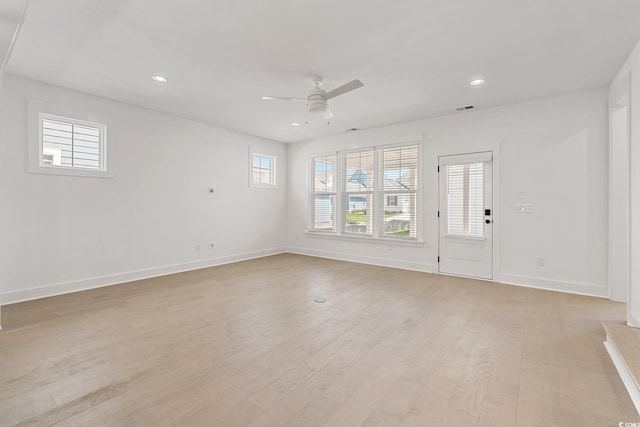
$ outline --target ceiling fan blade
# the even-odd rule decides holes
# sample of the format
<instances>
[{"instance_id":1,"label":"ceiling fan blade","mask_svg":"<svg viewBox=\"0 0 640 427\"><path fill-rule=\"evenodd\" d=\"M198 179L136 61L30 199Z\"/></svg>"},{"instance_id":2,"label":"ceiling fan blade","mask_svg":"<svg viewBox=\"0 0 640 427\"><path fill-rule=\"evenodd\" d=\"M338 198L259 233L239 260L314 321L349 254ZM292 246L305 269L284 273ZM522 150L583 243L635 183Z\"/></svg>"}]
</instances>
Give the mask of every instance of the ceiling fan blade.
<instances>
[{"instance_id":1,"label":"ceiling fan blade","mask_svg":"<svg viewBox=\"0 0 640 427\"><path fill-rule=\"evenodd\" d=\"M356 79L337 88L330 91L325 94L325 99L329 100L330 99L348 92L354 90L363 86L363 83L357 79Z\"/></svg>"},{"instance_id":2,"label":"ceiling fan blade","mask_svg":"<svg viewBox=\"0 0 640 427\"><path fill-rule=\"evenodd\" d=\"M262 99L265 100L300 100L307 101L307 98L301 98L287 97L267 96L263 96Z\"/></svg>"}]
</instances>

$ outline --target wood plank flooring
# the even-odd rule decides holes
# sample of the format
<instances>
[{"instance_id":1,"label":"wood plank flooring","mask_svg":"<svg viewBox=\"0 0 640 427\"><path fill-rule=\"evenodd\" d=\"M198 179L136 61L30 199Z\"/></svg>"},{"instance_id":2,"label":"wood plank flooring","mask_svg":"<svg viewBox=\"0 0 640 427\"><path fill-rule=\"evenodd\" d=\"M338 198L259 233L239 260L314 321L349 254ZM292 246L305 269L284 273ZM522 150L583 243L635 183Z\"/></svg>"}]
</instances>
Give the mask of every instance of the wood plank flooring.
<instances>
[{"instance_id":1,"label":"wood plank flooring","mask_svg":"<svg viewBox=\"0 0 640 427\"><path fill-rule=\"evenodd\" d=\"M612 426L640 420L602 343L605 337L600 321L622 322L625 305L595 298L522 288L494 283L286 254L2 307L4 332L0 334L0 425L5 426L317 426ZM312 301L317 295L328 299L323 305Z\"/></svg>"}]
</instances>

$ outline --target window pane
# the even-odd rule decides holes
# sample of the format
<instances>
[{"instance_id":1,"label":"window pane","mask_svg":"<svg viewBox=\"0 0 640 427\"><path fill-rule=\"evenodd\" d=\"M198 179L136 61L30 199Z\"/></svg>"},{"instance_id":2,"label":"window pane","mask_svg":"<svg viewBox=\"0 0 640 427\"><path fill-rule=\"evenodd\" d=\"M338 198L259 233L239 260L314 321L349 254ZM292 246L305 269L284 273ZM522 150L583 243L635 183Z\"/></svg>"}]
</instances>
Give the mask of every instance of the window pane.
<instances>
[{"instance_id":1,"label":"window pane","mask_svg":"<svg viewBox=\"0 0 640 427\"><path fill-rule=\"evenodd\" d=\"M372 150L368 151L353 153L349 153L345 155L345 170L344 177L345 185L344 187L347 193L358 192L369 192L373 191L374 173L374 154Z\"/></svg>"},{"instance_id":2,"label":"window pane","mask_svg":"<svg viewBox=\"0 0 640 427\"><path fill-rule=\"evenodd\" d=\"M382 167L384 175L382 186L383 191L392 191L397 190L402 191L409 190L413 191L418 189L418 145L401 147L386 149L382 150Z\"/></svg>"},{"instance_id":3,"label":"window pane","mask_svg":"<svg viewBox=\"0 0 640 427\"><path fill-rule=\"evenodd\" d=\"M335 218L335 195L321 194L323 195L315 195L313 200L314 206L313 205L314 213L314 224L313 228L317 230L336 231Z\"/></svg>"},{"instance_id":4,"label":"window pane","mask_svg":"<svg viewBox=\"0 0 640 427\"><path fill-rule=\"evenodd\" d=\"M385 194L384 219L384 234L387 236L400 237L416 237L417 223L417 196L415 192L407 193Z\"/></svg>"},{"instance_id":5,"label":"window pane","mask_svg":"<svg viewBox=\"0 0 640 427\"><path fill-rule=\"evenodd\" d=\"M333 193L336 191L335 172L337 156L335 154L330 156L316 157L313 162L314 170L314 193L323 192Z\"/></svg>"},{"instance_id":6,"label":"window pane","mask_svg":"<svg viewBox=\"0 0 640 427\"><path fill-rule=\"evenodd\" d=\"M275 185L275 175L274 171L275 163L275 157L266 155L252 154L251 161L252 172L251 176L251 180L253 184Z\"/></svg>"},{"instance_id":7,"label":"window pane","mask_svg":"<svg viewBox=\"0 0 640 427\"><path fill-rule=\"evenodd\" d=\"M373 234L373 224L372 217L373 209L372 202L373 198L371 194L348 193L346 196L346 219L344 229L345 233L368 234Z\"/></svg>"},{"instance_id":8,"label":"window pane","mask_svg":"<svg viewBox=\"0 0 640 427\"><path fill-rule=\"evenodd\" d=\"M99 170L101 166L100 158L101 154L101 128L77 123L69 118L70 122L42 117L42 161L43 165Z\"/></svg>"},{"instance_id":9,"label":"window pane","mask_svg":"<svg viewBox=\"0 0 640 427\"><path fill-rule=\"evenodd\" d=\"M447 234L480 237L484 236L484 194L483 171L483 162L470 164L452 165L446 165L447 207Z\"/></svg>"}]
</instances>

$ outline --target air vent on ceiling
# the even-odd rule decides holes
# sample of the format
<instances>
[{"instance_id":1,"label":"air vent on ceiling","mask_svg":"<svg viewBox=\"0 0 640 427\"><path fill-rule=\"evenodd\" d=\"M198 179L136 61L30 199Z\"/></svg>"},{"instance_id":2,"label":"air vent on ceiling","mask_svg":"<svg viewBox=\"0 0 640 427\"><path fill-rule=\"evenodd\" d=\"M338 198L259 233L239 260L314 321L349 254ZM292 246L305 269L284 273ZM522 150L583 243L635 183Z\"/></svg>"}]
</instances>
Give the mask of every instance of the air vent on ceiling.
<instances>
[{"instance_id":1,"label":"air vent on ceiling","mask_svg":"<svg viewBox=\"0 0 640 427\"><path fill-rule=\"evenodd\" d=\"M456 111L462 111L471 110L475 108L473 105L467 105L469 106L460 107L456 108Z\"/></svg>"}]
</instances>

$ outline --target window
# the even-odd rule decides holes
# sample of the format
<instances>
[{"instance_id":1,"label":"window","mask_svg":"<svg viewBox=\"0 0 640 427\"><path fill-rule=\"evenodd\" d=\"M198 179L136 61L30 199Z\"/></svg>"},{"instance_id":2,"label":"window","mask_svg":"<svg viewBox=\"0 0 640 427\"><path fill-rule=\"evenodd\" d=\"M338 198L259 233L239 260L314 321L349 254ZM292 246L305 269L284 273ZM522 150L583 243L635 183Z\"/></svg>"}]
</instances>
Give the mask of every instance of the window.
<instances>
[{"instance_id":1,"label":"window","mask_svg":"<svg viewBox=\"0 0 640 427\"><path fill-rule=\"evenodd\" d=\"M311 177L310 210L312 214L310 231L323 231L342 236L354 236L418 240L418 194L419 172L419 147L417 143L404 145L369 148L357 151L340 152L330 155L311 158Z\"/></svg>"},{"instance_id":2,"label":"window","mask_svg":"<svg viewBox=\"0 0 640 427\"><path fill-rule=\"evenodd\" d=\"M349 233L373 235L373 218L374 170L374 150L357 152L344 154L344 159L345 163L343 177L344 181L343 186L345 197L345 213L344 232Z\"/></svg>"},{"instance_id":3,"label":"window","mask_svg":"<svg viewBox=\"0 0 640 427\"><path fill-rule=\"evenodd\" d=\"M255 153L252 153L251 158L251 174L250 185L253 187L276 187L276 160L275 156Z\"/></svg>"},{"instance_id":4,"label":"window","mask_svg":"<svg viewBox=\"0 0 640 427\"><path fill-rule=\"evenodd\" d=\"M311 205L312 219L311 229L319 231L336 231L336 217L336 175L335 177L337 157L336 155L325 156L312 158L311 163L312 172L310 201Z\"/></svg>"},{"instance_id":5,"label":"window","mask_svg":"<svg viewBox=\"0 0 640 427\"><path fill-rule=\"evenodd\" d=\"M104 125L85 122L71 119L40 114L41 142L42 147L40 165L46 167L57 167L96 170L104 170L104 142L106 130Z\"/></svg>"},{"instance_id":6,"label":"window","mask_svg":"<svg viewBox=\"0 0 640 427\"><path fill-rule=\"evenodd\" d=\"M418 160L418 145L387 148L380 150L380 158L382 180L381 185L381 190L384 201L393 201L384 207L384 217L381 217L384 234L388 236L417 238L417 224Z\"/></svg>"},{"instance_id":7,"label":"window","mask_svg":"<svg viewBox=\"0 0 640 427\"><path fill-rule=\"evenodd\" d=\"M28 105L29 113L28 118L29 124L28 128L29 140L28 147L29 173L107 178L113 178L112 149L107 150L107 131L111 128L112 122L106 115L75 110L67 107L29 100Z\"/></svg>"}]
</instances>

